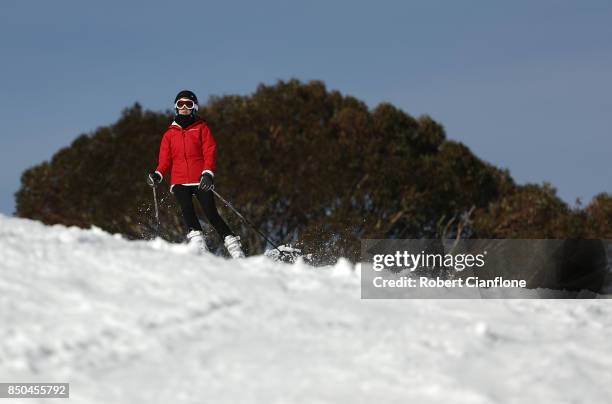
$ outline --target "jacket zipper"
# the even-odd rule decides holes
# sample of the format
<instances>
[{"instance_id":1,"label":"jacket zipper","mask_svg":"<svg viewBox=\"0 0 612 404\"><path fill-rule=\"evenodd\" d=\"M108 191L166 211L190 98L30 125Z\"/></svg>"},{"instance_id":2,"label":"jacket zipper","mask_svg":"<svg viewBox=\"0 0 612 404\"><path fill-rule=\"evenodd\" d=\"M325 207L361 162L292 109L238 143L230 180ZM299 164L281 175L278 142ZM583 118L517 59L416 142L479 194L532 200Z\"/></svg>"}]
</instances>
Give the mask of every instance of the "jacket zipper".
<instances>
[{"instance_id":1,"label":"jacket zipper","mask_svg":"<svg viewBox=\"0 0 612 404\"><path fill-rule=\"evenodd\" d=\"M181 129L183 144L184 158L186 163L187 169L187 181L189 178L190 172L188 160L186 155L185 136L185 131L182 127Z\"/></svg>"}]
</instances>

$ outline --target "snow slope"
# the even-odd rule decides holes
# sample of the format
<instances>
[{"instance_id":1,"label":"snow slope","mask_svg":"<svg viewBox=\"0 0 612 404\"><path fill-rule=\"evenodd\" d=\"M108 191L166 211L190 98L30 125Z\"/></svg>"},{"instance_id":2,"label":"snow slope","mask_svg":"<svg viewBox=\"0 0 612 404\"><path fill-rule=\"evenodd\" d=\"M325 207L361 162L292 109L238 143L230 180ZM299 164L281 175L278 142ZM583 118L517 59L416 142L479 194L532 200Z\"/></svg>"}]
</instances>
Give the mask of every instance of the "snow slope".
<instances>
[{"instance_id":1,"label":"snow slope","mask_svg":"<svg viewBox=\"0 0 612 404\"><path fill-rule=\"evenodd\" d=\"M260 256L234 262L213 256L192 256L181 246L159 241L128 241L101 231L43 225L35 221L0 216L0 382L71 382L71 402L78 403L419 403L542 403L611 402L612 391L612 306L609 300L360 300L358 271L345 261L329 268L314 269L304 265L275 264ZM17 403L61 402L61 400L13 400Z\"/></svg>"}]
</instances>

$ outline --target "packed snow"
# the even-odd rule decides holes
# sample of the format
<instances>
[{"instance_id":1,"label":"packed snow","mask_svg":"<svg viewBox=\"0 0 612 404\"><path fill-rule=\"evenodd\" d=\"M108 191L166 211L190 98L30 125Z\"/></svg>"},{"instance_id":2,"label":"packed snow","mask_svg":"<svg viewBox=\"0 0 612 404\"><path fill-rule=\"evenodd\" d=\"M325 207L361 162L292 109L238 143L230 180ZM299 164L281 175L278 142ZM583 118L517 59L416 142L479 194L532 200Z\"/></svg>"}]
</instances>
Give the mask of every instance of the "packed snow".
<instances>
[{"instance_id":1,"label":"packed snow","mask_svg":"<svg viewBox=\"0 0 612 404\"><path fill-rule=\"evenodd\" d=\"M87 230L0 216L0 382L70 382L70 402L82 404L105 403L408 403L578 403L603 403L612 401L612 305L609 300L360 300L359 270L344 259L332 267L314 268L302 263L292 265L273 262L262 255L238 260L189 253L185 246L159 241L130 241L95 228ZM0 399L4 402L58 403L61 399Z\"/></svg>"}]
</instances>

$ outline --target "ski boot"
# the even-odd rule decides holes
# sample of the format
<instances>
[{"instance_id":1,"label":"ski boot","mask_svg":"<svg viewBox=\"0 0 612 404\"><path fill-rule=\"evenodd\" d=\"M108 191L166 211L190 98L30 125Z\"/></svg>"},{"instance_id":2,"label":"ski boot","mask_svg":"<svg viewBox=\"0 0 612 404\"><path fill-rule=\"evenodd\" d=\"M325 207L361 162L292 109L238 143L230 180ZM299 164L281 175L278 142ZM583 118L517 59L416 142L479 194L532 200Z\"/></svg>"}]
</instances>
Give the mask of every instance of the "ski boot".
<instances>
[{"instance_id":1,"label":"ski boot","mask_svg":"<svg viewBox=\"0 0 612 404\"><path fill-rule=\"evenodd\" d=\"M241 247L240 240L240 236L235 236L229 235L224 238L224 244L230 254L232 258L244 258L245 255Z\"/></svg>"},{"instance_id":2,"label":"ski boot","mask_svg":"<svg viewBox=\"0 0 612 404\"><path fill-rule=\"evenodd\" d=\"M209 251L207 247L205 238L203 232L200 230L192 230L187 234L187 238L188 246L189 250L197 254L201 254L205 253Z\"/></svg>"}]
</instances>

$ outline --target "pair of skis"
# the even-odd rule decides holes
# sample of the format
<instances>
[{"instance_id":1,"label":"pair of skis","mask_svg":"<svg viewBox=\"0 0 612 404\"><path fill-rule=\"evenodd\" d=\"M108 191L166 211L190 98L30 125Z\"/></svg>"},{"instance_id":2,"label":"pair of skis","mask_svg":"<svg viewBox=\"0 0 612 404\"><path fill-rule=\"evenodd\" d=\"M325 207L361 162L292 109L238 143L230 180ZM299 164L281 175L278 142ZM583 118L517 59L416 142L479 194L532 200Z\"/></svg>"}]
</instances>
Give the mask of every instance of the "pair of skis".
<instances>
[{"instance_id":1,"label":"pair of skis","mask_svg":"<svg viewBox=\"0 0 612 404\"><path fill-rule=\"evenodd\" d=\"M265 254L275 260L294 263L301 254L301 250L293 248L289 246L279 245L273 241L250 221L246 218L229 202L213 189L210 189L216 197L225 204L228 208L253 229L269 244L274 247L273 253ZM160 224L158 203L156 191L157 185L152 186L154 203L156 224L155 225L156 236L158 237L160 233Z\"/></svg>"}]
</instances>

